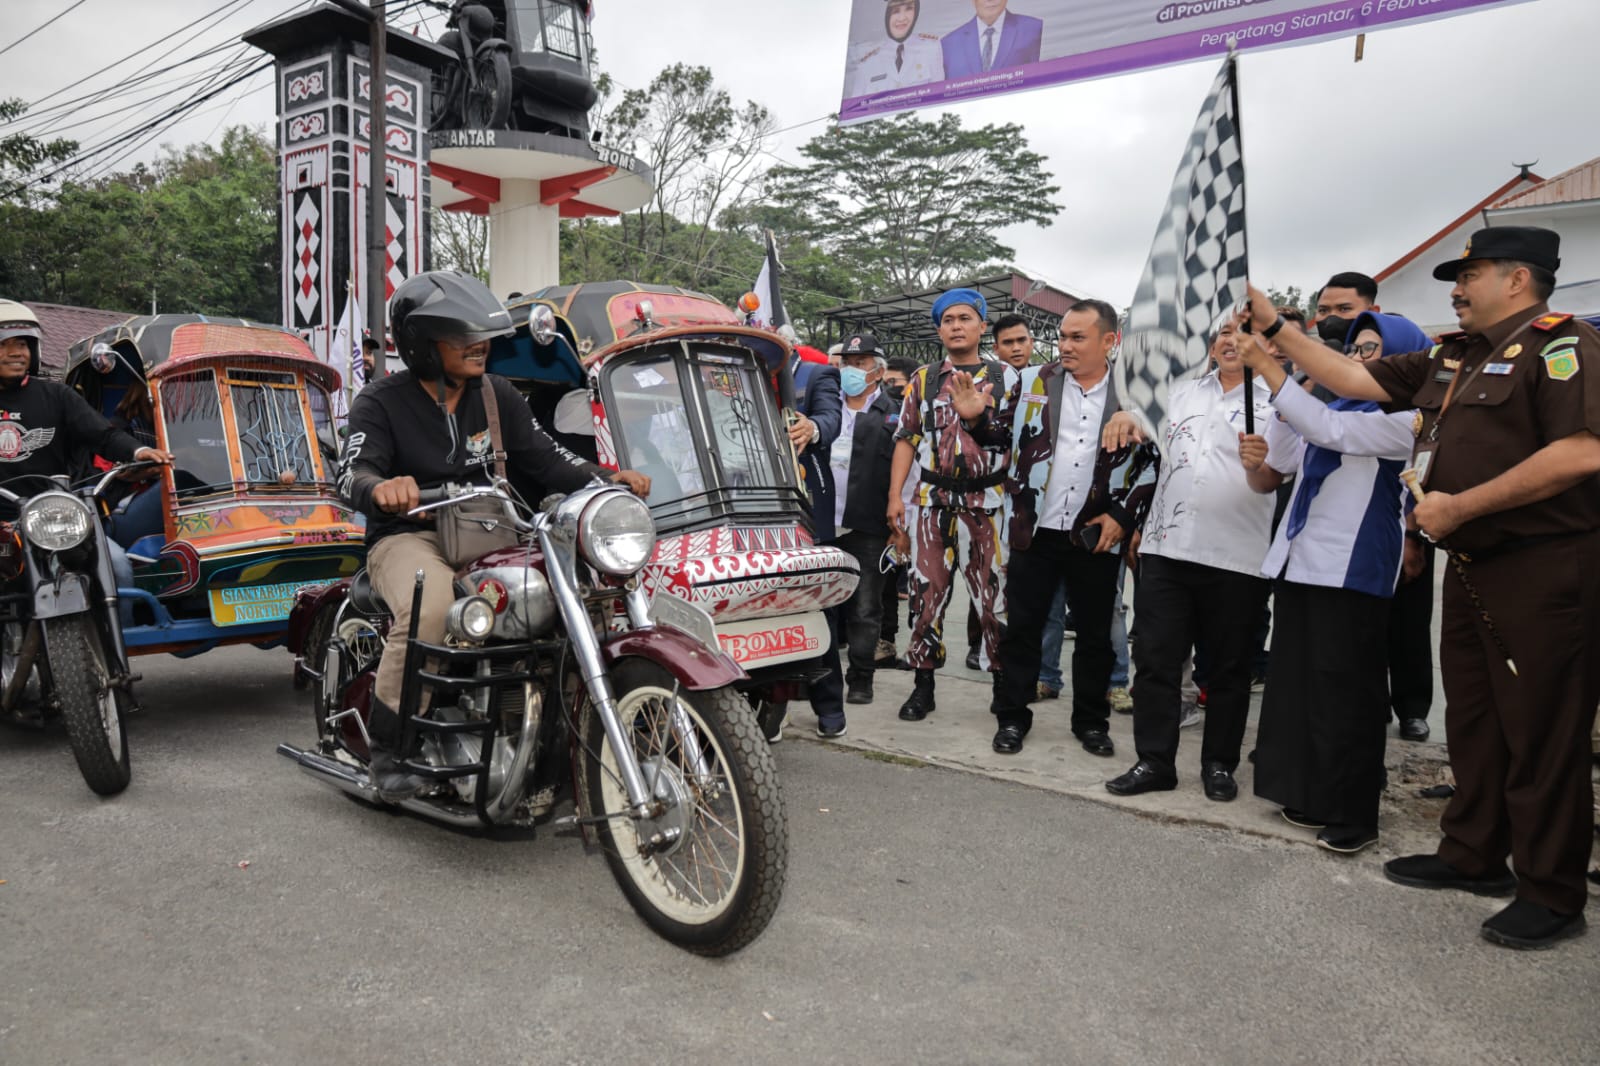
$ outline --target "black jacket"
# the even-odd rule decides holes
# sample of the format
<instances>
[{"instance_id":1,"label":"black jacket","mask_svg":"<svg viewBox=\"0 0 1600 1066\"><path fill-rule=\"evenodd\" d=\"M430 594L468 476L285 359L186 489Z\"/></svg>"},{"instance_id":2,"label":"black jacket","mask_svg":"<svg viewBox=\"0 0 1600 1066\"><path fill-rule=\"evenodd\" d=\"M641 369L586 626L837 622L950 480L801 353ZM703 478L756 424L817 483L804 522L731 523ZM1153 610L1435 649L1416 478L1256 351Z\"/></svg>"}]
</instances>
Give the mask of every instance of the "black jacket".
<instances>
[{"instance_id":1,"label":"black jacket","mask_svg":"<svg viewBox=\"0 0 1600 1066\"><path fill-rule=\"evenodd\" d=\"M535 505L549 492L573 492L597 477L609 477L610 470L581 460L552 441L535 420L528 405L510 382L490 374L480 379L481 386L470 383L457 408L454 442L447 419L433 396L406 370L370 383L357 396L349 412L349 432L341 462L339 492L348 504L370 516L365 540L370 547L386 535L428 528L433 525L378 510L373 503L374 487L388 478L410 475L425 490L449 482L487 484L492 470L487 417L480 388L495 388L508 478L528 503Z\"/></svg>"},{"instance_id":2,"label":"black jacket","mask_svg":"<svg viewBox=\"0 0 1600 1066\"><path fill-rule=\"evenodd\" d=\"M132 436L113 427L107 419L89 406L82 396L62 383L30 376L15 387L0 389L0 482L26 475L73 475L75 463L94 453L115 461L131 460L140 445ZM10 487L21 495L32 495L44 486L25 483Z\"/></svg>"},{"instance_id":3,"label":"black jacket","mask_svg":"<svg viewBox=\"0 0 1600 1066\"><path fill-rule=\"evenodd\" d=\"M849 477L845 500L844 524L849 530L887 537L888 531L886 515L891 469L900 409L880 388L872 402L857 414L854 422Z\"/></svg>"}]
</instances>

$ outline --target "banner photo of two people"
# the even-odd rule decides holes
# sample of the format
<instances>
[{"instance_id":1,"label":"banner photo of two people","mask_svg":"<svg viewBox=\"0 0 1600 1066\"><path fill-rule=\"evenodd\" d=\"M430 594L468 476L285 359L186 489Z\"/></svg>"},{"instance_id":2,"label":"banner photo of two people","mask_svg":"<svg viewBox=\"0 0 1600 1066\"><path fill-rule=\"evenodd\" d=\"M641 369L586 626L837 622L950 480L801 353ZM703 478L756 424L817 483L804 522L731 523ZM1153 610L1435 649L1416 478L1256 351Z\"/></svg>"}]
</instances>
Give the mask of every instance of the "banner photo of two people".
<instances>
[{"instance_id":1,"label":"banner photo of two people","mask_svg":"<svg viewBox=\"0 0 1600 1066\"><path fill-rule=\"evenodd\" d=\"M1383 27L1441 18L1527 0L1128 0L853 0L840 120L846 124L884 114L1190 61L1226 52L1232 39L1241 51L1351 35Z\"/></svg>"}]
</instances>

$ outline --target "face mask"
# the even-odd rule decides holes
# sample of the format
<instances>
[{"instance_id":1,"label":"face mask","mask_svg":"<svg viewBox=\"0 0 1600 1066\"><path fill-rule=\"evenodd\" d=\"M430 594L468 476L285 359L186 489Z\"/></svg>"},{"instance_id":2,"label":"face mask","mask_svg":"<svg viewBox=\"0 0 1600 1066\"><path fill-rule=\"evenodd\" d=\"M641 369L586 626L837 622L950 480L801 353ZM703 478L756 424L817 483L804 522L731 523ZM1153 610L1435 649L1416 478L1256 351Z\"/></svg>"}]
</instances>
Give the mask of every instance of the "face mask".
<instances>
[{"instance_id":1,"label":"face mask","mask_svg":"<svg viewBox=\"0 0 1600 1066\"><path fill-rule=\"evenodd\" d=\"M1328 316L1318 322L1317 329L1319 336L1326 341L1343 346L1353 320L1336 316Z\"/></svg>"},{"instance_id":2,"label":"face mask","mask_svg":"<svg viewBox=\"0 0 1600 1066\"><path fill-rule=\"evenodd\" d=\"M852 397L859 396L868 389L867 372L859 368L846 366L841 368L840 372L842 389L845 395Z\"/></svg>"},{"instance_id":3,"label":"face mask","mask_svg":"<svg viewBox=\"0 0 1600 1066\"><path fill-rule=\"evenodd\" d=\"M900 385L885 386L885 392L892 401L900 404L903 400L906 386Z\"/></svg>"}]
</instances>

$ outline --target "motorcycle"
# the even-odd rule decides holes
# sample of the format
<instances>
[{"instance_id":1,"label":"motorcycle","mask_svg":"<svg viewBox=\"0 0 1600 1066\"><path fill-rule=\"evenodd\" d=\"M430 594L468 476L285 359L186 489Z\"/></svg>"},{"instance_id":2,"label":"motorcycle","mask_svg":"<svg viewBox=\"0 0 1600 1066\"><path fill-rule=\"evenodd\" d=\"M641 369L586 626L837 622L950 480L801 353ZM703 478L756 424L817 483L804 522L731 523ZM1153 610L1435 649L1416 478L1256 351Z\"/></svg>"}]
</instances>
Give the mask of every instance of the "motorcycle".
<instances>
[{"instance_id":1,"label":"motorcycle","mask_svg":"<svg viewBox=\"0 0 1600 1066\"><path fill-rule=\"evenodd\" d=\"M499 129L504 127L510 114L513 97L510 42L497 35L495 13L482 3L458 0L450 8L448 17L451 28L440 37L439 44L456 54L457 62L436 79L433 110L435 128Z\"/></svg>"},{"instance_id":2,"label":"motorcycle","mask_svg":"<svg viewBox=\"0 0 1600 1066\"><path fill-rule=\"evenodd\" d=\"M118 610L117 586L100 518L92 504L71 492L66 479L29 475L12 480L41 482L49 486L28 496L0 486L0 499L18 506L17 520L0 524L0 714L17 721L31 721L22 711L23 695L36 669L41 684L37 722L59 715L81 774L92 791L103 796L119 794L132 780L125 717L135 706L130 686L138 678L130 672ZM148 462L116 465L95 484L89 499L98 499L112 479L126 471L148 467Z\"/></svg>"},{"instance_id":3,"label":"motorcycle","mask_svg":"<svg viewBox=\"0 0 1600 1066\"><path fill-rule=\"evenodd\" d=\"M554 823L577 828L604 851L611 872L634 909L657 934L695 953L716 956L734 952L760 935L779 904L787 861L787 829L782 792L771 752L736 688L746 675L717 645L715 626L703 610L668 594L649 598L637 578L655 546L654 526L646 505L619 486L598 484L529 509L503 481L493 488L448 486L426 491L413 515L495 499L521 536L516 545L491 552L460 570L443 645L423 643L415 632L424 579L418 573L400 708L405 768L428 781L423 792L398 807L455 827L533 826L549 819L558 802L570 797L575 811ZM363 572L351 580L300 593L291 614L288 643L296 653L296 687L310 688L318 740L310 750L282 743L277 750L318 779L373 805L383 803L369 777L368 711L389 616ZM425 716L424 690L435 697Z\"/></svg>"}]
</instances>

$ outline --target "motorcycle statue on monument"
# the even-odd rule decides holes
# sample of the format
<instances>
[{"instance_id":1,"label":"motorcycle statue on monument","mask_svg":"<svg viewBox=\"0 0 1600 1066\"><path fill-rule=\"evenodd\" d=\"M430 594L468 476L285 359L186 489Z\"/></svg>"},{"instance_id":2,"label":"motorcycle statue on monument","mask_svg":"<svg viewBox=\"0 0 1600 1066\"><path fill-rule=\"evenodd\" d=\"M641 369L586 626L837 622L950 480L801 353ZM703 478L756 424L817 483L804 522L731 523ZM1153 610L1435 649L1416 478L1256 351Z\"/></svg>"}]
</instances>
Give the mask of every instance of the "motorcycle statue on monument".
<instances>
[{"instance_id":1,"label":"motorcycle statue on monument","mask_svg":"<svg viewBox=\"0 0 1600 1066\"><path fill-rule=\"evenodd\" d=\"M423 575L418 574L400 713L406 770L428 779L428 787L398 807L456 827L534 826L570 794L575 812L553 822L581 829L586 842L598 844L629 903L658 934L695 953L724 956L746 945L764 929L780 902L787 860L787 819L772 753L735 686L746 674L717 644L715 625L703 610L672 595L648 596L638 577L656 545L649 507L620 486L599 483L530 508L501 480L494 488L449 486L424 492L413 516L455 507L515 526L519 543L493 550L460 570L443 645L430 645L416 638ZM369 777L367 715L388 615L363 574L299 594L291 615L288 643L296 655L296 685L310 688L318 740L310 750L283 744L277 749L315 777L369 803L382 803Z\"/></svg>"}]
</instances>

